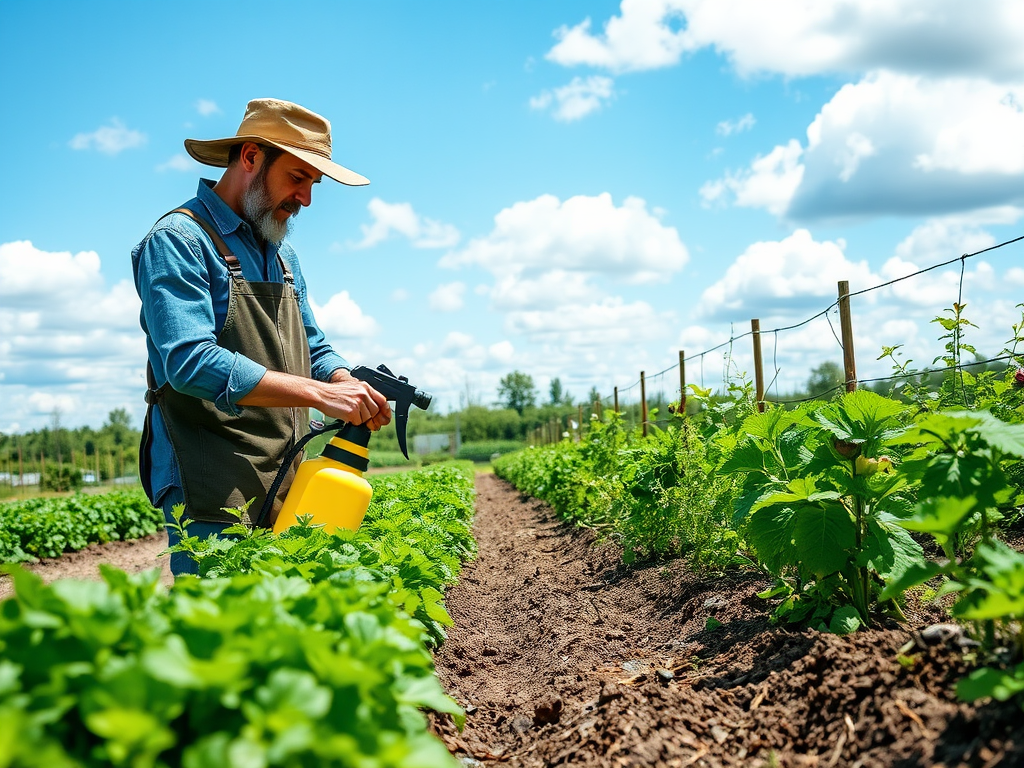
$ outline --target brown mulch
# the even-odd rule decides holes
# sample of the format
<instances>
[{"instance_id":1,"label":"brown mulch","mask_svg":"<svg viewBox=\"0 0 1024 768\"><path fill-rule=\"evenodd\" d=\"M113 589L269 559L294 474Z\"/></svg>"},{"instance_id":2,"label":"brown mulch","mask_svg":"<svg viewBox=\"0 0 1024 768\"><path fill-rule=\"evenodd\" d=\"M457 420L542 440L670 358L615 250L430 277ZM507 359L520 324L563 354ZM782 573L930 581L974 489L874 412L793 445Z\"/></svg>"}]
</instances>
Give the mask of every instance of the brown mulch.
<instances>
[{"instance_id":1,"label":"brown mulch","mask_svg":"<svg viewBox=\"0 0 1024 768\"><path fill-rule=\"evenodd\" d=\"M522 496L508 484L489 475L479 475L475 534L481 551L446 597L455 625L436 656L439 677L449 693L468 709L467 725L460 733L446 716L433 719L435 730L464 765L551 766L900 766L1024 766L1024 713L1014 704L987 703L977 706L957 701L952 687L967 668L956 645L914 649L911 663L899 664L899 650L915 630L941 616L927 610L913 614L910 624L862 631L848 637L769 626L765 603L753 594L768 585L753 574L705 575L689 573L682 562L626 569L615 546L597 544L593 533L559 523L545 504ZM709 616L722 625L708 630Z\"/></svg>"}]
</instances>

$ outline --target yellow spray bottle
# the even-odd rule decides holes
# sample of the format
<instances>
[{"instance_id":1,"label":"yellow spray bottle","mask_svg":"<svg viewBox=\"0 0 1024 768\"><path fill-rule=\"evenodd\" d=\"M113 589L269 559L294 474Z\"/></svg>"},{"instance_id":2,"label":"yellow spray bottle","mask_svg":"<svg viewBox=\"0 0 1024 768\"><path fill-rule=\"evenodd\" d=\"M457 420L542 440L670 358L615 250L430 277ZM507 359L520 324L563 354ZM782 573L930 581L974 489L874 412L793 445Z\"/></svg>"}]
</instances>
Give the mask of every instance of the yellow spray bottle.
<instances>
[{"instance_id":1,"label":"yellow spray bottle","mask_svg":"<svg viewBox=\"0 0 1024 768\"><path fill-rule=\"evenodd\" d=\"M298 523L298 518L304 515L312 515L311 525L323 525L325 532L332 533L339 528L358 530L372 497L372 488L362 475L368 466L370 429L346 424L325 446L320 456L301 462L273 529L276 534Z\"/></svg>"},{"instance_id":2,"label":"yellow spray bottle","mask_svg":"<svg viewBox=\"0 0 1024 768\"><path fill-rule=\"evenodd\" d=\"M320 456L300 463L284 502L273 525L274 532L279 533L296 524L302 515L312 515L312 525L323 525L326 532L331 533L340 528L357 530L362 521L372 496L372 488L363 476L368 466L370 430L367 426L336 422L326 425L320 422L311 422L311 431L295 445L285 458L265 500L256 522L256 526L267 526L279 490L297 455L311 438L332 431L338 432L324 448ZM404 377L397 377L382 364L375 369L359 366L351 370L352 376L366 382L394 404L394 421L400 449L408 459L407 430L409 408L413 405L425 410L430 404L433 396L416 388Z\"/></svg>"}]
</instances>

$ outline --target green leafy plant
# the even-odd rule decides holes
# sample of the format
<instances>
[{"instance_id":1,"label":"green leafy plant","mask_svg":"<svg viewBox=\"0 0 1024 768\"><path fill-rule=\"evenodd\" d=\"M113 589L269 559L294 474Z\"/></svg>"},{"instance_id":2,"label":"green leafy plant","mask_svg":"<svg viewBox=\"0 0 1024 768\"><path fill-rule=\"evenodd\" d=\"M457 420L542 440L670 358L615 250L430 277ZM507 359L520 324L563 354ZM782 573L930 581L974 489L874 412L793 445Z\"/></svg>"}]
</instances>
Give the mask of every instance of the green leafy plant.
<instances>
[{"instance_id":1,"label":"green leafy plant","mask_svg":"<svg viewBox=\"0 0 1024 768\"><path fill-rule=\"evenodd\" d=\"M775 619L805 623L842 634L869 623L885 580L921 558L921 548L897 523L908 511L907 484L893 460L881 452L887 438L899 430L907 409L898 403L866 391L856 391L825 405L809 404L792 413L776 408L748 418L742 427L745 435L721 470L744 474L743 491L737 502L734 520L761 565L777 579L775 587L760 596L781 599L774 612Z\"/></svg>"}]
</instances>

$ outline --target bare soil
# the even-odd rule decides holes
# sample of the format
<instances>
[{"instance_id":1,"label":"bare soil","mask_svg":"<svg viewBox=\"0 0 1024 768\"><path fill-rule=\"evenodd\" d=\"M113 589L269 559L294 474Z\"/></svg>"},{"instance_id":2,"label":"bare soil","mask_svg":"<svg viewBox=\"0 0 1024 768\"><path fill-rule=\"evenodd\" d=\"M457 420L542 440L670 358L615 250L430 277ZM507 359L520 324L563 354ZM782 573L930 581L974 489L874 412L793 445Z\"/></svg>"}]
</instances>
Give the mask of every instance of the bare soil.
<instances>
[{"instance_id":1,"label":"bare soil","mask_svg":"<svg viewBox=\"0 0 1024 768\"><path fill-rule=\"evenodd\" d=\"M131 573L157 568L161 568L161 582L169 586L174 582L170 571L169 556L158 557L167 548L167 534L162 532L141 539L111 542L106 544L92 544L82 550L66 553L58 558L46 558L35 563L23 564L26 569L37 574L47 583L63 578L100 579L99 565L104 562ZM13 593L10 575L0 574L0 601Z\"/></svg>"},{"instance_id":2,"label":"bare soil","mask_svg":"<svg viewBox=\"0 0 1024 768\"><path fill-rule=\"evenodd\" d=\"M941 611L924 609L912 614L910 623L862 631L848 637L769 626L765 603L753 594L768 585L754 574L705 575L690 573L682 562L626 569L617 547L596 543L594 533L560 524L545 504L525 497L493 476L479 475L476 526L480 555L446 597L455 625L436 657L438 673L448 692L468 709L467 725L460 733L446 716L433 718L434 728L464 765L551 766L948 766L1024 766L1024 713L1013 704L987 703L977 706L956 701L954 683L968 668L954 643L915 647L906 666L897 660L901 648L919 629L942 618ZM709 616L722 624L708 630Z\"/></svg>"}]
</instances>

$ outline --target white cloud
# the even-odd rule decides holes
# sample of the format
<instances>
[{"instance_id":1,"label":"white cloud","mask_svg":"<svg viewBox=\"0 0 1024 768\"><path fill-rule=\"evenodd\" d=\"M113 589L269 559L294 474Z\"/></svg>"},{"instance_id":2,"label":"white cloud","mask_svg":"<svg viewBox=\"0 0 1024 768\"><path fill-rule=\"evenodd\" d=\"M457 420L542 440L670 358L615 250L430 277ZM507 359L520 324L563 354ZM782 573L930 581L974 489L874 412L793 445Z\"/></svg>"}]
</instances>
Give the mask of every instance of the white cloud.
<instances>
[{"instance_id":1,"label":"white cloud","mask_svg":"<svg viewBox=\"0 0 1024 768\"><path fill-rule=\"evenodd\" d=\"M158 172L170 171L183 172L195 172L204 167L185 153L177 153L164 162L155 167Z\"/></svg>"},{"instance_id":2,"label":"white cloud","mask_svg":"<svg viewBox=\"0 0 1024 768\"><path fill-rule=\"evenodd\" d=\"M1018 85L999 85L983 80L958 78L937 80L879 72L841 88L808 126L805 146L795 138L754 161L749 168L707 183L700 191L705 202L723 202L730 197L737 206L760 207L795 220L812 220L831 217L881 215L936 215L1024 203L1024 120L1024 112L1016 105L1024 99L1024 79Z\"/></svg>"},{"instance_id":3,"label":"white cloud","mask_svg":"<svg viewBox=\"0 0 1024 768\"><path fill-rule=\"evenodd\" d=\"M638 301L626 304L620 297L612 297L590 305L566 305L550 309L509 312L506 318L506 329L511 333L523 334L533 341L551 344L566 349L578 350L585 347L603 350L633 343L641 336L648 340L666 334L670 325L672 316L656 311L648 302Z\"/></svg>"},{"instance_id":4,"label":"white cloud","mask_svg":"<svg viewBox=\"0 0 1024 768\"><path fill-rule=\"evenodd\" d=\"M363 239L352 247L359 248L369 248L384 241L396 233L409 239L416 248L444 248L456 246L460 239L460 233L454 226L420 216L409 203L388 203L378 198L373 198L367 206L374 221L369 225L361 225Z\"/></svg>"},{"instance_id":5,"label":"white cloud","mask_svg":"<svg viewBox=\"0 0 1024 768\"><path fill-rule=\"evenodd\" d=\"M391 294L391 300L395 302L402 302L406 301L410 298L410 294L408 290L404 288L395 288Z\"/></svg>"},{"instance_id":6,"label":"white cloud","mask_svg":"<svg viewBox=\"0 0 1024 768\"><path fill-rule=\"evenodd\" d=\"M214 101L206 99L198 99L195 105L197 111L203 117L221 113L221 110L218 105Z\"/></svg>"},{"instance_id":7,"label":"white cloud","mask_svg":"<svg viewBox=\"0 0 1024 768\"><path fill-rule=\"evenodd\" d=\"M452 312L461 309L464 305L464 296L466 288L465 284L461 282L452 282L454 283L444 284L439 286L429 295L428 300L430 308L442 312Z\"/></svg>"},{"instance_id":8,"label":"white cloud","mask_svg":"<svg viewBox=\"0 0 1024 768\"><path fill-rule=\"evenodd\" d=\"M622 72L653 69L672 65L678 62L687 45L684 33L673 28L673 24L682 18L681 3L662 0L622 0L620 16L614 16L605 23L603 34L592 35L590 17L573 27L563 26L554 31L558 42L547 54L548 59L564 66L586 65L605 68L614 72Z\"/></svg>"},{"instance_id":9,"label":"white cloud","mask_svg":"<svg viewBox=\"0 0 1024 768\"><path fill-rule=\"evenodd\" d=\"M536 97L532 97L529 102L531 109L543 111L553 106L553 115L556 120L567 122L578 120L598 110L615 96L614 83L610 78L601 76L590 76L586 78L576 77L567 85L544 91Z\"/></svg>"},{"instance_id":10,"label":"white cloud","mask_svg":"<svg viewBox=\"0 0 1024 768\"><path fill-rule=\"evenodd\" d=\"M474 239L463 250L444 255L440 263L444 267L481 266L498 276L534 274L558 270L610 275L632 284L663 282L689 262L689 254L674 227L665 226L648 210L643 199L629 197L617 208L608 192L595 196L576 196L563 201L552 195L543 195L531 201L518 202L496 214L494 230L486 237Z\"/></svg>"},{"instance_id":11,"label":"white cloud","mask_svg":"<svg viewBox=\"0 0 1024 768\"><path fill-rule=\"evenodd\" d=\"M52 408L61 407L66 424L100 423L111 409L124 406L140 414L144 387L145 343L138 321L140 304L131 281L126 280L109 287L102 274L100 256L94 252L45 252L26 240L0 244L0 369L4 372L0 392L4 422L17 422L30 429L44 425Z\"/></svg>"},{"instance_id":12,"label":"white cloud","mask_svg":"<svg viewBox=\"0 0 1024 768\"><path fill-rule=\"evenodd\" d=\"M115 116L109 126L103 126L91 133L80 133L75 135L68 144L71 148L77 150L87 150L94 149L104 154L115 155L126 149L134 148L144 145L147 138L145 134L139 131L129 129Z\"/></svg>"},{"instance_id":13,"label":"white cloud","mask_svg":"<svg viewBox=\"0 0 1024 768\"><path fill-rule=\"evenodd\" d=\"M493 359L501 363L511 363L515 355L515 349L513 344L506 340L504 340L493 344L488 347L488 353Z\"/></svg>"},{"instance_id":14,"label":"white cloud","mask_svg":"<svg viewBox=\"0 0 1024 768\"><path fill-rule=\"evenodd\" d=\"M716 133L723 136L729 136L743 132L752 129L756 122L752 113L747 113L737 120L727 120L719 122L716 128Z\"/></svg>"},{"instance_id":15,"label":"white cloud","mask_svg":"<svg viewBox=\"0 0 1024 768\"><path fill-rule=\"evenodd\" d=\"M802 181L805 169L800 160L804 150L796 139L783 146L776 146L767 156L755 158L748 170L738 173L728 173L721 179L704 184L699 191L705 204L724 203L731 193L735 206L763 208L776 215L784 214Z\"/></svg>"},{"instance_id":16,"label":"white cloud","mask_svg":"<svg viewBox=\"0 0 1024 768\"><path fill-rule=\"evenodd\" d=\"M379 325L374 318L364 313L362 309L351 297L348 291L342 291L331 296L327 303L320 306L310 297L310 305L318 324L329 339L354 339L365 340L376 335L379 331Z\"/></svg>"},{"instance_id":17,"label":"white cloud","mask_svg":"<svg viewBox=\"0 0 1024 768\"><path fill-rule=\"evenodd\" d=\"M881 281L872 274L866 262L849 262L844 253L845 244L841 242L816 242L808 231L800 229L782 241L756 242L748 247L726 271L723 277L704 291L697 308L698 316L723 320L768 316L794 316L827 306L836 297L838 280L849 280L853 290L876 284Z\"/></svg>"},{"instance_id":18,"label":"white cloud","mask_svg":"<svg viewBox=\"0 0 1024 768\"><path fill-rule=\"evenodd\" d=\"M546 57L565 66L589 65L617 72L645 70L675 65L685 53L709 47L728 58L740 74L779 73L790 77L834 73L861 73L880 68L911 74L940 75L969 75L1006 79L1024 75L1024 50L1019 42L1024 36L1024 9L1014 0L977 0L969 4L954 0L930 0L925 9L918 0L832 0L776 0L769 4L759 0L622 0L620 15L609 18L600 34L593 34L590 18L572 27L563 26L554 32L559 40Z\"/></svg>"}]
</instances>

